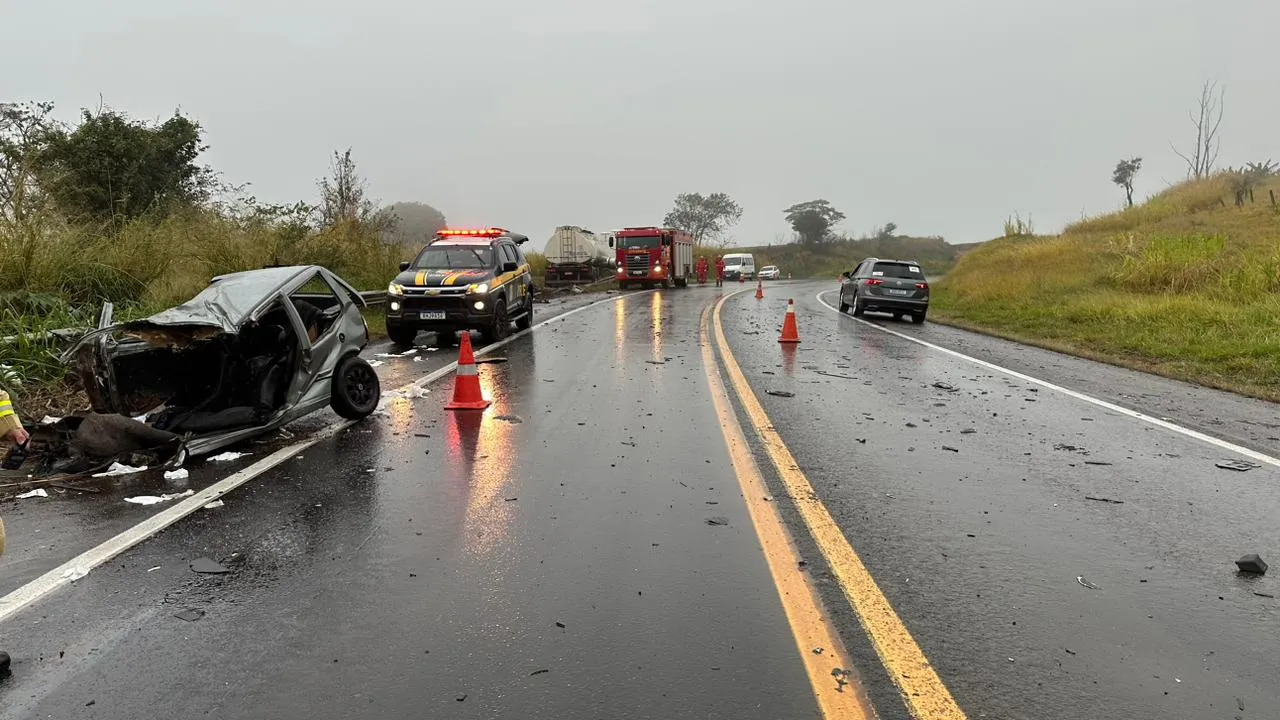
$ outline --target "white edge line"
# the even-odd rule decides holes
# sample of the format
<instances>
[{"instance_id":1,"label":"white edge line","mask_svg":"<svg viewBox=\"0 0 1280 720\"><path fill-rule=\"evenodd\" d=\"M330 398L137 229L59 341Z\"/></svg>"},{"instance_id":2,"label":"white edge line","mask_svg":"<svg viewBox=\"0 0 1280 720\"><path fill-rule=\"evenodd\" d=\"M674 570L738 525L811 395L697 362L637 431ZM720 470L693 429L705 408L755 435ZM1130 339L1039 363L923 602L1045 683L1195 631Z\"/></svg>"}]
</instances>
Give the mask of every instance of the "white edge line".
<instances>
[{"instance_id":1,"label":"white edge line","mask_svg":"<svg viewBox=\"0 0 1280 720\"><path fill-rule=\"evenodd\" d=\"M842 313L823 299L823 295L833 291L827 290L818 293L814 298L824 307L842 316L889 334L1003 374L1049 389L1091 404L1156 426L1275 467L1280 468L1280 459L1180 425L1111 403L1107 401L1018 372L890 329L874 323Z\"/></svg>"},{"instance_id":2,"label":"white edge line","mask_svg":"<svg viewBox=\"0 0 1280 720\"><path fill-rule=\"evenodd\" d=\"M201 509L204 505L223 496L323 440L359 422L343 420L320 429L306 439L285 447L215 483L199 492L129 528L106 541L82 553L0 598L0 624L24 609L72 582L68 574L73 571L90 571ZM650 290L617 295L592 302L543 321L526 330L475 351L474 355L481 356L507 345L535 330L597 306L654 291ZM452 373L458 365L455 361L398 389L402 392L415 387L424 387Z\"/></svg>"}]
</instances>

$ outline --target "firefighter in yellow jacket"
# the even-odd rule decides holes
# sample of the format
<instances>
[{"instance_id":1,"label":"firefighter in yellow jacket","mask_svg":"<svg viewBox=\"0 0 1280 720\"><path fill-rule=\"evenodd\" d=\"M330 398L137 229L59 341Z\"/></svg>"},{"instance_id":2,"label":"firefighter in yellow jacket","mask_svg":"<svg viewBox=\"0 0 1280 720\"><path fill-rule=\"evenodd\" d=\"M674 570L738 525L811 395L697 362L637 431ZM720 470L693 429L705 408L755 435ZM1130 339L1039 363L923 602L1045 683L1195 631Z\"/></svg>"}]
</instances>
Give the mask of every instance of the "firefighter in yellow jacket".
<instances>
[{"instance_id":1,"label":"firefighter in yellow jacket","mask_svg":"<svg viewBox=\"0 0 1280 720\"><path fill-rule=\"evenodd\" d=\"M29 434L24 428L13 407L11 398L7 392L0 390L0 439L17 445L25 444L29 439ZM9 654L0 650L0 676L9 671L10 659ZM0 519L0 555L3 555L5 544L5 533L2 519Z\"/></svg>"}]
</instances>

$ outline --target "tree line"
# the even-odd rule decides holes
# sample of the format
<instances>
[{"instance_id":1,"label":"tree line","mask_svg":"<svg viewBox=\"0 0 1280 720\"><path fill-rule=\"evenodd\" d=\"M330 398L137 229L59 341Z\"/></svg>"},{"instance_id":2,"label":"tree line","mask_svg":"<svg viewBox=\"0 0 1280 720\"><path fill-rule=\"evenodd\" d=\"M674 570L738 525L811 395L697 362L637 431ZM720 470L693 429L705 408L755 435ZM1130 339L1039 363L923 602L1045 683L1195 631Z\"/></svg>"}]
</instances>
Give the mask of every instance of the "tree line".
<instances>
[{"instance_id":1,"label":"tree line","mask_svg":"<svg viewBox=\"0 0 1280 720\"><path fill-rule=\"evenodd\" d=\"M682 229L690 233L698 247L725 248L731 242L726 233L742 216L743 208L725 193L719 192L706 195L695 193L680 193L675 199L673 208L664 218L665 225ZM847 217L823 198L795 204L781 212L803 244L817 244L839 239L832 231L833 227Z\"/></svg>"}]
</instances>

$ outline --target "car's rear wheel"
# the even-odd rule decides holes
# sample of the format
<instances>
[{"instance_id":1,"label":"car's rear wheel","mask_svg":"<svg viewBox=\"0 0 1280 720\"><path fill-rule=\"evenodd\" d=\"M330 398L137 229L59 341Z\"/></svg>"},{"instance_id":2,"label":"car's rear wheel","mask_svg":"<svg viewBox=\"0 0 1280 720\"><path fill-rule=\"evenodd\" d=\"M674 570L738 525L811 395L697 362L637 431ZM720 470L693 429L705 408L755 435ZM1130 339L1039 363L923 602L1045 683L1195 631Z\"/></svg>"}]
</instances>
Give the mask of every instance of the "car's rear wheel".
<instances>
[{"instance_id":1,"label":"car's rear wheel","mask_svg":"<svg viewBox=\"0 0 1280 720\"><path fill-rule=\"evenodd\" d=\"M500 298L495 301L493 312L493 319L491 325L483 330L483 336L486 344L498 341L507 337L510 333L510 322L508 318L506 304L504 299Z\"/></svg>"},{"instance_id":2,"label":"car's rear wheel","mask_svg":"<svg viewBox=\"0 0 1280 720\"><path fill-rule=\"evenodd\" d=\"M843 294L841 294L839 304L839 313L846 313L850 310L850 306L845 302Z\"/></svg>"},{"instance_id":3,"label":"car's rear wheel","mask_svg":"<svg viewBox=\"0 0 1280 720\"><path fill-rule=\"evenodd\" d=\"M414 344L417 334L417 330L411 327L395 326L387 325L387 333L389 338L396 346L408 347Z\"/></svg>"},{"instance_id":4,"label":"car's rear wheel","mask_svg":"<svg viewBox=\"0 0 1280 720\"><path fill-rule=\"evenodd\" d=\"M530 294L528 297L526 312L523 316L516 321L516 325L517 329L523 331L528 330L533 326L534 304L533 296Z\"/></svg>"},{"instance_id":5,"label":"car's rear wheel","mask_svg":"<svg viewBox=\"0 0 1280 720\"><path fill-rule=\"evenodd\" d=\"M926 318L926 312L921 312L912 314L912 322L915 324L923 324Z\"/></svg>"},{"instance_id":6,"label":"car's rear wheel","mask_svg":"<svg viewBox=\"0 0 1280 720\"><path fill-rule=\"evenodd\" d=\"M335 370L332 382L331 399L331 406L338 415L347 419L356 420L364 418L371 414L376 408L380 398L380 381L372 366L368 362L356 355L348 355L339 362Z\"/></svg>"},{"instance_id":7,"label":"car's rear wheel","mask_svg":"<svg viewBox=\"0 0 1280 720\"><path fill-rule=\"evenodd\" d=\"M852 308L852 315L856 317L861 317L865 312L865 310L860 302L855 295L854 302Z\"/></svg>"}]
</instances>

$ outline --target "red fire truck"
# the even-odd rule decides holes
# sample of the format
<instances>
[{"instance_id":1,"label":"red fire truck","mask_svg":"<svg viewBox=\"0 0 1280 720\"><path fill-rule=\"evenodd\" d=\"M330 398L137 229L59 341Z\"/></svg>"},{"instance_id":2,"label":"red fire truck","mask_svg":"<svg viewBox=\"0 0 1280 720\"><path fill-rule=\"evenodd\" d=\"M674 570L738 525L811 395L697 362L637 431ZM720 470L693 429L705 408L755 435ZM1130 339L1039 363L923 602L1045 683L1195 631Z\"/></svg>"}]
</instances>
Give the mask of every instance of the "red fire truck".
<instances>
[{"instance_id":1,"label":"red fire truck","mask_svg":"<svg viewBox=\"0 0 1280 720\"><path fill-rule=\"evenodd\" d=\"M633 286L652 287L659 284L663 287L686 287L693 273L694 257L694 238L682 229L651 227L630 227L614 232L609 244L614 249L617 268L617 277L620 289L627 289Z\"/></svg>"}]
</instances>

